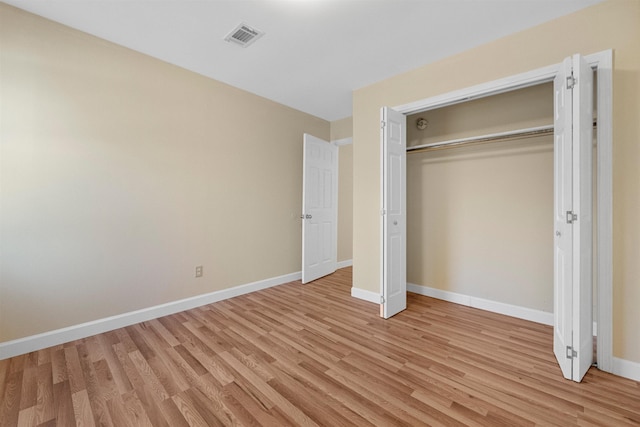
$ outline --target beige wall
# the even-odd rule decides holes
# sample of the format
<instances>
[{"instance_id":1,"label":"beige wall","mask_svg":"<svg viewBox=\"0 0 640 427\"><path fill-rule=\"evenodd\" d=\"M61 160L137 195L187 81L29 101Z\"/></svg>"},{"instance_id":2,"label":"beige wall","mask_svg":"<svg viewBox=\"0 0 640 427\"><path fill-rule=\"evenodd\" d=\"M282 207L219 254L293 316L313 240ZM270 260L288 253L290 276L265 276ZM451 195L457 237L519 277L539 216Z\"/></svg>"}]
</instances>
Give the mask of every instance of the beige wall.
<instances>
[{"instance_id":1,"label":"beige wall","mask_svg":"<svg viewBox=\"0 0 640 427\"><path fill-rule=\"evenodd\" d=\"M338 249L337 256L338 261L347 261L352 259L353 212L353 144L349 144L339 146L339 184L338 207ZM331 141L334 141L352 137L352 117L331 122L330 127Z\"/></svg>"},{"instance_id":2,"label":"beige wall","mask_svg":"<svg viewBox=\"0 0 640 427\"><path fill-rule=\"evenodd\" d=\"M331 127L328 122L21 11L0 3L1 81L0 206L1 210L0 341L5 341L301 270L301 246L302 136L304 132L329 140ZM194 266L204 265L204 278L194 279Z\"/></svg>"},{"instance_id":3,"label":"beige wall","mask_svg":"<svg viewBox=\"0 0 640 427\"><path fill-rule=\"evenodd\" d=\"M640 363L640 336L637 332L637 326L640 322L640 263L640 225L637 220L640 215L640 138L640 34L640 2L633 0L610 0L578 12L389 79L354 92L354 217L359 218L354 223L354 287L379 292L380 250L379 227L379 110L381 106L399 105L553 64L574 53L590 54L612 48L614 52L614 243L614 356Z\"/></svg>"},{"instance_id":4,"label":"beige wall","mask_svg":"<svg viewBox=\"0 0 640 427\"><path fill-rule=\"evenodd\" d=\"M331 141L342 140L340 139L351 138L353 135L353 122L352 117L348 117L343 119L338 120L330 122L330 137Z\"/></svg>"},{"instance_id":5,"label":"beige wall","mask_svg":"<svg viewBox=\"0 0 640 427\"><path fill-rule=\"evenodd\" d=\"M443 150L409 153L407 161L407 280L411 283L548 312L553 310L553 136L540 137ZM551 84L545 84L453 106L416 114L407 118L407 143L411 146L464 137L553 124L553 89ZM417 118L425 118L430 123L425 130L416 129Z\"/></svg>"}]
</instances>

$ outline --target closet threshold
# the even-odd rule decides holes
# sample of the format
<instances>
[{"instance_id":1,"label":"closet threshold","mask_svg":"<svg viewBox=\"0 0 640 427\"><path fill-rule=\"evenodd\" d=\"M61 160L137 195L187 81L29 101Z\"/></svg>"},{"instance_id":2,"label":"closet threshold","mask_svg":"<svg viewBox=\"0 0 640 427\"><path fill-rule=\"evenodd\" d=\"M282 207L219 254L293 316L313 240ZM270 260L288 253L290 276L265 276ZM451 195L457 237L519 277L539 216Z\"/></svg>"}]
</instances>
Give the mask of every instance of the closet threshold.
<instances>
[{"instance_id":1,"label":"closet threshold","mask_svg":"<svg viewBox=\"0 0 640 427\"><path fill-rule=\"evenodd\" d=\"M510 139L531 137L552 134L554 130L554 125L541 126L488 134L477 136L448 140L408 147L406 152L421 152L431 150L450 148L476 143L480 143L491 142Z\"/></svg>"}]
</instances>

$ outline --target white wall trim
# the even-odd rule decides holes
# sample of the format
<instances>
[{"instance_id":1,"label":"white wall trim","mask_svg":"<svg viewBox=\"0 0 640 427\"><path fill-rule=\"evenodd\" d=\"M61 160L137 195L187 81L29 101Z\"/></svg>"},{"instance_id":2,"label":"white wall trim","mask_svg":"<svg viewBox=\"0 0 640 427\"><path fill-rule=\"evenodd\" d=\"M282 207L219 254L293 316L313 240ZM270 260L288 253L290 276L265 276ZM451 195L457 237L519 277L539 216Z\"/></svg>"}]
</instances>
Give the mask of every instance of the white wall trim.
<instances>
[{"instance_id":1,"label":"white wall trim","mask_svg":"<svg viewBox=\"0 0 640 427\"><path fill-rule=\"evenodd\" d=\"M552 326L554 321L553 313L546 312L542 311L500 302L485 299L448 291L428 287L411 283L407 283L407 291L451 302L492 312Z\"/></svg>"},{"instance_id":2,"label":"white wall trim","mask_svg":"<svg viewBox=\"0 0 640 427\"><path fill-rule=\"evenodd\" d=\"M331 143L337 146L341 146L348 145L353 143L353 138L351 137L346 137L348 138L344 138L336 140L331 141Z\"/></svg>"},{"instance_id":3,"label":"white wall trim","mask_svg":"<svg viewBox=\"0 0 640 427\"><path fill-rule=\"evenodd\" d=\"M351 287L351 296L360 299L377 304L380 304L380 294L371 291L365 290L359 288Z\"/></svg>"},{"instance_id":4,"label":"white wall trim","mask_svg":"<svg viewBox=\"0 0 640 427\"><path fill-rule=\"evenodd\" d=\"M634 362L619 358L613 357L613 374L633 380L640 381L640 363Z\"/></svg>"},{"instance_id":5,"label":"white wall trim","mask_svg":"<svg viewBox=\"0 0 640 427\"><path fill-rule=\"evenodd\" d=\"M352 266L353 264L352 258L348 260L340 261L337 264L337 269L339 269Z\"/></svg>"},{"instance_id":6,"label":"white wall trim","mask_svg":"<svg viewBox=\"0 0 640 427\"><path fill-rule=\"evenodd\" d=\"M262 280L238 286L138 310L55 330L14 340L0 343L0 360L53 346L146 321L245 294L301 279L301 272L289 274Z\"/></svg>"}]
</instances>

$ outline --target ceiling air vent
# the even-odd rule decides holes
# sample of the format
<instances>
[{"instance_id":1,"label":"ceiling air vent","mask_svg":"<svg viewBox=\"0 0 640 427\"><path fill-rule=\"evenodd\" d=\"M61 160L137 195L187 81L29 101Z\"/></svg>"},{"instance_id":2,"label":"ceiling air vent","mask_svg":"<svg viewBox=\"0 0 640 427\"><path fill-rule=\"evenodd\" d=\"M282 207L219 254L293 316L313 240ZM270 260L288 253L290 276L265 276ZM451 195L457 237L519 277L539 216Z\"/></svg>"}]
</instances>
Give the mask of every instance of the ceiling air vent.
<instances>
[{"instance_id":1,"label":"ceiling air vent","mask_svg":"<svg viewBox=\"0 0 640 427\"><path fill-rule=\"evenodd\" d=\"M224 39L224 40L228 42L232 42L241 45L243 48L248 46L264 35L264 32L258 30L243 23L241 23L228 34Z\"/></svg>"}]
</instances>

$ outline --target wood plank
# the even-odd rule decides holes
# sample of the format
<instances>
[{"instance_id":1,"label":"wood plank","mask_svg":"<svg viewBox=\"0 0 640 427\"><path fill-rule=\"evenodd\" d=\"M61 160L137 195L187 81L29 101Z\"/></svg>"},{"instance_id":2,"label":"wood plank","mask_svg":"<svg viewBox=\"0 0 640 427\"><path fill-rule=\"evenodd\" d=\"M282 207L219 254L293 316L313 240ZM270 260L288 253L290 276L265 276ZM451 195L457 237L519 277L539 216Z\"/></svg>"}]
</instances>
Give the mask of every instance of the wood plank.
<instances>
[{"instance_id":1,"label":"wood plank","mask_svg":"<svg viewBox=\"0 0 640 427\"><path fill-rule=\"evenodd\" d=\"M318 426L304 412L287 400L270 386L257 374L228 353L223 353L219 356L226 362L244 378L249 382L269 400L282 409L285 415L298 425L307 426Z\"/></svg>"},{"instance_id":2,"label":"wood plank","mask_svg":"<svg viewBox=\"0 0 640 427\"><path fill-rule=\"evenodd\" d=\"M177 407L172 399L166 399L164 402L160 402L159 406L164 420L166 420L167 425L171 427L190 427L187 421Z\"/></svg>"},{"instance_id":3,"label":"wood plank","mask_svg":"<svg viewBox=\"0 0 640 427\"><path fill-rule=\"evenodd\" d=\"M108 401L107 402L107 407L109 411L110 416L115 426L130 427L134 427L134 425L130 419L124 404L122 395L118 395ZM143 423L138 424L143 426Z\"/></svg>"},{"instance_id":4,"label":"wood plank","mask_svg":"<svg viewBox=\"0 0 640 427\"><path fill-rule=\"evenodd\" d=\"M130 352L129 354L130 359L136 368L140 376L148 387L156 394L156 400L161 401L170 397L151 367L148 362L139 351Z\"/></svg>"},{"instance_id":5,"label":"wood plank","mask_svg":"<svg viewBox=\"0 0 640 427\"><path fill-rule=\"evenodd\" d=\"M84 389L79 391L72 394L72 398L73 408L77 427L90 427L95 426L94 417L93 415L87 390Z\"/></svg>"},{"instance_id":6,"label":"wood plank","mask_svg":"<svg viewBox=\"0 0 640 427\"><path fill-rule=\"evenodd\" d=\"M37 364L36 353L29 353L28 357L26 358L23 373L23 378L20 403L20 410L24 410L36 405L37 397Z\"/></svg>"},{"instance_id":7,"label":"wood plank","mask_svg":"<svg viewBox=\"0 0 640 427\"><path fill-rule=\"evenodd\" d=\"M57 384L68 380L67 368L66 363L64 348L55 350L51 350L52 356L51 355L52 363L52 369L53 383Z\"/></svg>"},{"instance_id":8,"label":"wood plank","mask_svg":"<svg viewBox=\"0 0 640 427\"><path fill-rule=\"evenodd\" d=\"M35 416L37 424L42 424L55 418L55 409L53 391L53 384L52 365L49 358L45 358L50 362L38 365L37 372L37 402L35 408Z\"/></svg>"},{"instance_id":9,"label":"wood plank","mask_svg":"<svg viewBox=\"0 0 640 427\"><path fill-rule=\"evenodd\" d=\"M135 391L131 390L121 396L122 407L127 420L133 427L144 426L152 426L153 424L149 418L140 399Z\"/></svg>"},{"instance_id":10,"label":"wood plank","mask_svg":"<svg viewBox=\"0 0 640 427\"><path fill-rule=\"evenodd\" d=\"M98 340L102 347L102 351L104 355L108 370L117 389L121 395L132 390L132 386L125 373L122 366L119 362L114 350L112 341L107 334L101 334L97 336Z\"/></svg>"},{"instance_id":11,"label":"wood plank","mask_svg":"<svg viewBox=\"0 0 640 427\"><path fill-rule=\"evenodd\" d=\"M7 425L8 426L17 425L20 409L21 393L23 386L23 375L24 371L20 370L16 372L11 372L11 362L3 366L9 369L7 373L4 387L4 391L1 397L0 404L0 425Z\"/></svg>"},{"instance_id":12,"label":"wood plank","mask_svg":"<svg viewBox=\"0 0 640 427\"><path fill-rule=\"evenodd\" d=\"M205 419L196 408L191 399L185 392L182 392L171 398L175 403L177 407L180 411L189 425L194 426L205 426L209 425ZM220 425L218 422L212 425Z\"/></svg>"},{"instance_id":13,"label":"wood plank","mask_svg":"<svg viewBox=\"0 0 640 427\"><path fill-rule=\"evenodd\" d=\"M89 398L90 407L94 417L95 424L101 426L113 426L113 424L106 403L105 397L99 383L98 376L96 372L90 356L89 351L84 340L77 345L78 353L82 370L84 374L86 388L83 390L86 391Z\"/></svg>"},{"instance_id":14,"label":"wood plank","mask_svg":"<svg viewBox=\"0 0 640 427\"><path fill-rule=\"evenodd\" d=\"M53 385L54 406L56 411L55 418L56 421L59 426L71 426L76 425L75 415L69 381L58 382Z\"/></svg>"}]
</instances>

